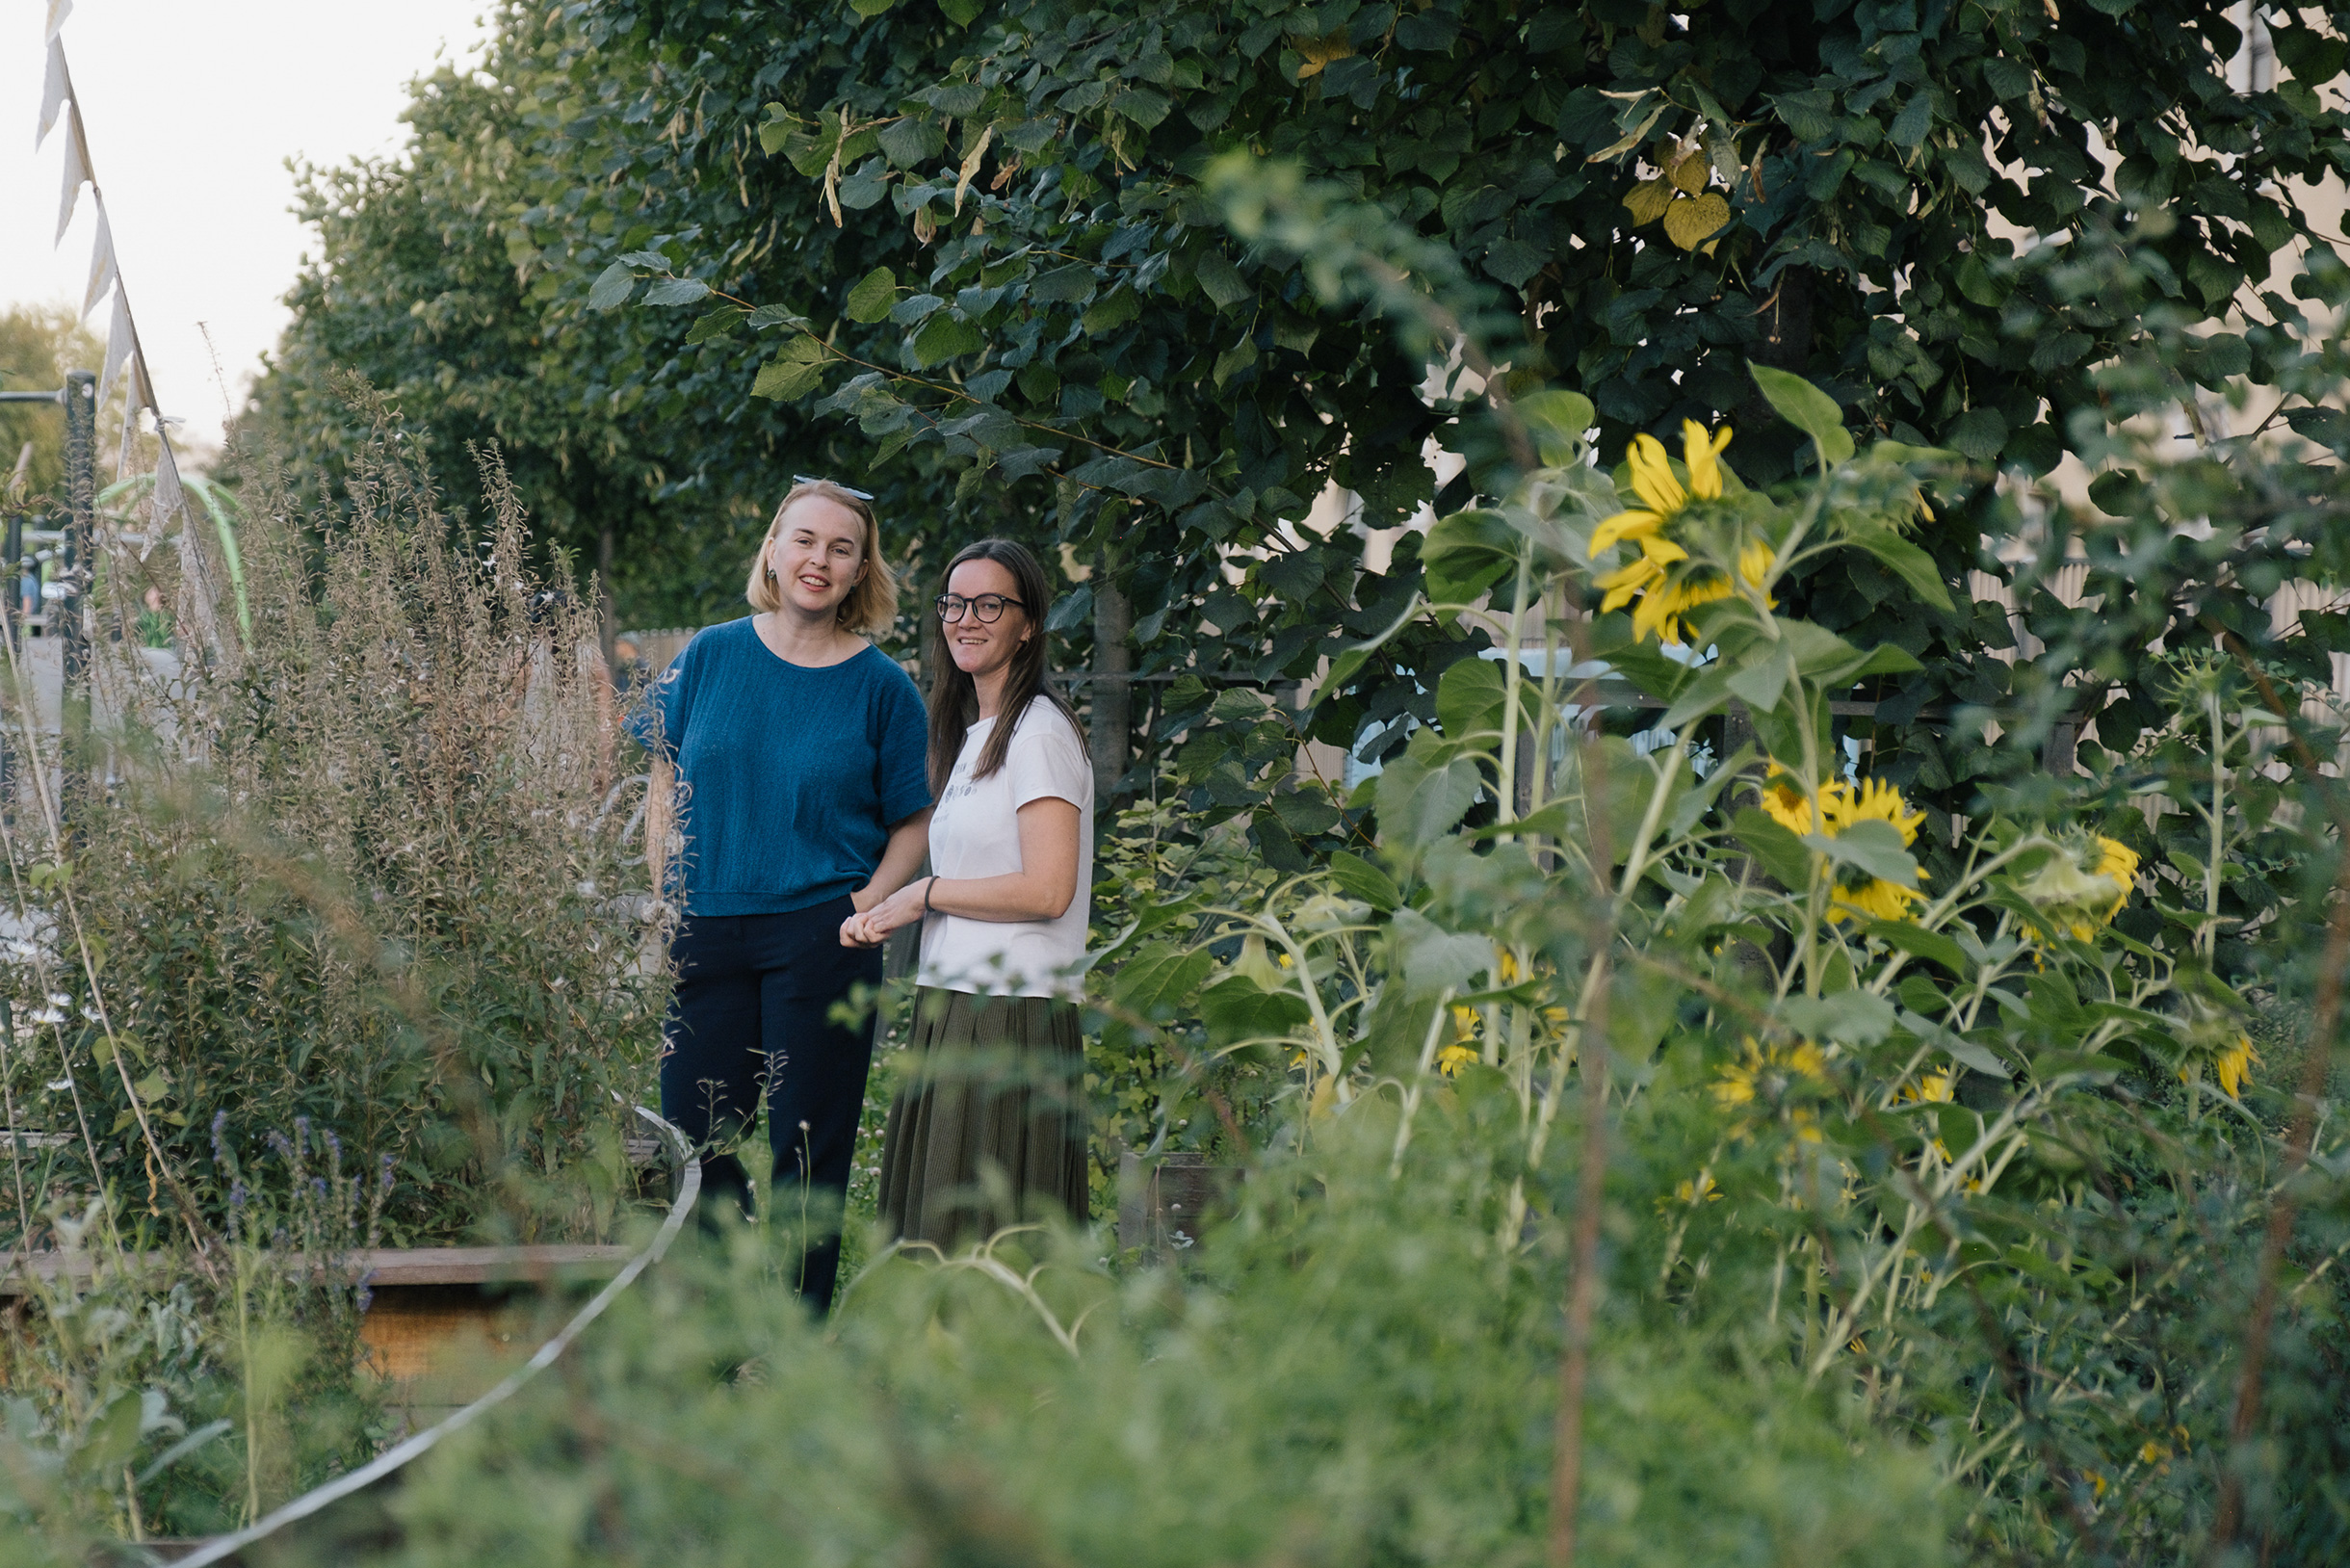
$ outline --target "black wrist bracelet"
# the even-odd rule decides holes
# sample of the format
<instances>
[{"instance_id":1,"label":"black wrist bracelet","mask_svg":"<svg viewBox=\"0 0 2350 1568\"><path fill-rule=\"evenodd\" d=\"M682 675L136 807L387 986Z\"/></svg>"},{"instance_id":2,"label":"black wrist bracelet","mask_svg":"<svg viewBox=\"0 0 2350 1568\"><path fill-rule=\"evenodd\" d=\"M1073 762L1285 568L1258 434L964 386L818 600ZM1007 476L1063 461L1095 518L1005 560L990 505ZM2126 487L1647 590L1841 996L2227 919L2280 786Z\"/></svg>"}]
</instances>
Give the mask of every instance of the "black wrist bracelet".
<instances>
[{"instance_id":1,"label":"black wrist bracelet","mask_svg":"<svg viewBox=\"0 0 2350 1568\"><path fill-rule=\"evenodd\" d=\"M926 915L937 912L932 903L932 894L937 877L934 875L926 879L924 908Z\"/></svg>"}]
</instances>

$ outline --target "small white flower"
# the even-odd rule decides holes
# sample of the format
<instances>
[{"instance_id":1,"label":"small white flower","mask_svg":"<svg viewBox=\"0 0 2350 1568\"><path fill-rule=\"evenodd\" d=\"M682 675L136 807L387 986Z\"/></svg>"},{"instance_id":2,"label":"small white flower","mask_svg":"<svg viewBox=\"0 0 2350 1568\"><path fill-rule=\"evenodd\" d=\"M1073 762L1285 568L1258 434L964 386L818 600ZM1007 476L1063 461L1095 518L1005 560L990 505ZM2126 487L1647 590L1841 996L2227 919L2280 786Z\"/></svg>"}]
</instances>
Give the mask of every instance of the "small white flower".
<instances>
[{"instance_id":1,"label":"small white flower","mask_svg":"<svg viewBox=\"0 0 2350 1568\"><path fill-rule=\"evenodd\" d=\"M72 1085L71 1079L62 1079L57 1081L49 1082L46 1086L50 1091L64 1091L69 1089Z\"/></svg>"},{"instance_id":2,"label":"small white flower","mask_svg":"<svg viewBox=\"0 0 2350 1568\"><path fill-rule=\"evenodd\" d=\"M47 998L48 1003L53 1006L62 1007L71 1005L71 999L68 995L62 993L50 993Z\"/></svg>"},{"instance_id":3,"label":"small white flower","mask_svg":"<svg viewBox=\"0 0 2350 1568\"><path fill-rule=\"evenodd\" d=\"M28 1015L30 1021L39 1024L56 1024L63 1021L65 1015L56 1007L44 1007L31 1011Z\"/></svg>"}]
</instances>

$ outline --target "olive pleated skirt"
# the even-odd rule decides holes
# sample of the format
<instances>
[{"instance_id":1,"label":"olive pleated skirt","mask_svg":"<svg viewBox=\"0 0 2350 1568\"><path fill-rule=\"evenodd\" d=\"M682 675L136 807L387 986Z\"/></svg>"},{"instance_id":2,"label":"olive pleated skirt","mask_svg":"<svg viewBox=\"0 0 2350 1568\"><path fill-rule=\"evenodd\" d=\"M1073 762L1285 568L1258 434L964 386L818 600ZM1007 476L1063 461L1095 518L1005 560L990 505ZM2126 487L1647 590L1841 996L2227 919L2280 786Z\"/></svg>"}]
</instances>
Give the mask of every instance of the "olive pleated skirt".
<instances>
[{"instance_id":1,"label":"olive pleated skirt","mask_svg":"<svg viewBox=\"0 0 2350 1568\"><path fill-rule=\"evenodd\" d=\"M1068 1215L1084 1223L1089 1215L1083 1044L1076 1005L1056 998L979 995L925 986L916 991L910 1079L894 1099L886 1126L879 1191L879 1215L899 1239L949 1247L988 1237L1007 1225Z\"/></svg>"}]
</instances>

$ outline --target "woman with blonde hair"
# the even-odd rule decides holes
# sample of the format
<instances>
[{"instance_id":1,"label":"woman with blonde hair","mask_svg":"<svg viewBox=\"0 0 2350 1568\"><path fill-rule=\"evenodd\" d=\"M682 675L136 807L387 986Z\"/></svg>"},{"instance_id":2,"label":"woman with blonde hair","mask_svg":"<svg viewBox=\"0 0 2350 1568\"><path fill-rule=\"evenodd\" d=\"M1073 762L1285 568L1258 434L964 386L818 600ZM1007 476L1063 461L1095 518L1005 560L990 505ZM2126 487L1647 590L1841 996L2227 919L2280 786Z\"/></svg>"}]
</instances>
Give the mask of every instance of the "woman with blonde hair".
<instances>
[{"instance_id":1,"label":"woman with blonde hair","mask_svg":"<svg viewBox=\"0 0 2350 1568\"><path fill-rule=\"evenodd\" d=\"M843 924L844 944L874 945L898 927L923 922L923 954L914 1011L913 1076L889 1111L880 1181L880 1215L901 1240L943 1246L1054 1213L1084 1221L1089 1210L1082 1046L1076 999L1086 947L1091 874L1093 778L1082 726L1052 684L1045 642L1051 597L1041 563L1022 544L987 538L962 549L950 563L932 638L929 779L939 801L927 827L932 874Z\"/></svg>"},{"instance_id":2,"label":"woman with blonde hair","mask_svg":"<svg viewBox=\"0 0 2350 1568\"><path fill-rule=\"evenodd\" d=\"M867 639L893 624L898 597L868 495L803 477L783 499L751 566L746 594L755 614L699 632L662 677L652 701L655 803L673 803L682 852L669 865L664 824L654 824L658 875L682 914L669 953L677 980L661 1063L662 1113L704 1148L732 1139L756 1118L763 1086L775 1186L800 1189L773 1211L792 1219L810 1215L797 1289L820 1313L829 1306L838 1264L837 1210L845 1194L872 1054L872 1025L846 1030L828 1016L855 982L880 983L878 953L845 959L836 935L843 922L899 890L921 865L931 797L926 774L924 704L909 676ZM704 1197L750 1201L744 1171L730 1154L704 1158Z\"/></svg>"}]
</instances>

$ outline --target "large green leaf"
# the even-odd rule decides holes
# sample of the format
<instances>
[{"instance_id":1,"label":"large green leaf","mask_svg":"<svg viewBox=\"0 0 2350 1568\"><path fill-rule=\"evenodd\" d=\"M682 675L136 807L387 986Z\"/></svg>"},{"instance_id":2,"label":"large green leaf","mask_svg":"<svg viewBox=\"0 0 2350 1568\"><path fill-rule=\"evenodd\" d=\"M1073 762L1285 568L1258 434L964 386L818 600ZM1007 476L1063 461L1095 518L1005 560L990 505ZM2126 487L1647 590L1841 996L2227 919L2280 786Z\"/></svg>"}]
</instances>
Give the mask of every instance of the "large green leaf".
<instances>
[{"instance_id":1,"label":"large green leaf","mask_svg":"<svg viewBox=\"0 0 2350 1568\"><path fill-rule=\"evenodd\" d=\"M1420 550L1431 600L1447 604L1469 604L1515 569L1522 537L1500 512L1486 509L1473 509L1453 513L1438 521L1429 531Z\"/></svg>"},{"instance_id":2,"label":"large green leaf","mask_svg":"<svg viewBox=\"0 0 2350 1568\"><path fill-rule=\"evenodd\" d=\"M1733 818L1732 834L1751 851L1760 867L1785 888L1800 891L1809 885L1813 858L1798 836L1756 806L1741 807Z\"/></svg>"},{"instance_id":3,"label":"large green leaf","mask_svg":"<svg viewBox=\"0 0 2350 1568\"><path fill-rule=\"evenodd\" d=\"M1854 823L1835 834L1806 834L1800 842L1838 863L1853 866L1873 877L1910 888L1919 885L1918 866L1903 843L1900 832L1889 823L1871 820Z\"/></svg>"},{"instance_id":4,"label":"large green leaf","mask_svg":"<svg viewBox=\"0 0 2350 1568\"><path fill-rule=\"evenodd\" d=\"M1333 880L1348 895L1371 905L1373 909L1383 912L1394 911L1403 902L1400 890L1392 878L1382 870L1351 852L1341 850L1330 855L1326 868Z\"/></svg>"},{"instance_id":5,"label":"large green leaf","mask_svg":"<svg viewBox=\"0 0 2350 1568\"><path fill-rule=\"evenodd\" d=\"M1580 460L1584 438L1595 419L1595 409L1589 399L1577 392L1547 390L1521 398L1512 405L1535 441L1539 457L1547 466L1563 467Z\"/></svg>"},{"instance_id":6,"label":"large green leaf","mask_svg":"<svg viewBox=\"0 0 2350 1568\"><path fill-rule=\"evenodd\" d=\"M1841 412L1834 400L1799 376L1768 366L1750 363L1749 372L1768 402L1780 415L1811 436L1823 466L1831 466L1850 459L1856 447L1843 428Z\"/></svg>"},{"instance_id":7,"label":"large green leaf","mask_svg":"<svg viewBox=\"0 0 2350 1568\"><path fill-rule=\"evenodd\" d=\"M1456 660L1439 680L1436 707L1439 725L1449 739L1459 741L1477 736L1498 736L1504 726L1507 671L1500 662L1481 658ZM1537 677L1522 677L1519 689L1520 726L1529 731L1538 720L1540 686Z\"/></svg>"},{"instance_id":8,"label":"large green leaf","mask_svg":"<svg viewBox=\"0 0 2350 1568\"><path fill-rule=\"evenodd\" d=\"M897 297L896 277L888 266L878 266L863 276L849 293L846 310L851 320L865 324L876 323L888 318Z\"/></svg>"},{"instance_id":9,"label":"large green leaf","mask_svg":"<svg viewBox=\"0 0 2350 1568\"><path fill-rule=\"evenodd\" d=\"M1910 540L1891 532L1870 531L1854 533L1850 541L1882 562L1923 601L1948 614L1954 606L1933 558Z\"/></svg>"},{"instance_id":10,"label":"large green leaf","mask_svg":"<svg viewBox=\"0 0 2350 1568\"><path fill-rule=\"evenodd\" d=\"M1448 987L1462 991L1495 965L1495 951L1491 937L1477 932L1447 932L1415 909L1398 909L1391 929L1398 952L1398 962L1408 993L1425 995Z\"/></svg>"},{"instance_id":11,"label":"large green leaf","mask_svg":"<svg viewBox=\"0 0 2350 1568\"><path fill-rule=\"evenodd\" d=\"M1180 1006L1198 987L1214 968L1214 959L1204 949L1188 949L1168 944L1144 949L1127 961L1118 971L1111 984L1112 999L1122 1007L1146 1016L1157 1015Z\"/></svg>"},{"instance_id":12,"label":"large green leaf","mask_svg":"<svg viewBox=\"0 0 2350 1568\"><path fill-rule=\"evenodd\" d=\"M953 313L943 310L931 316L913 339L912 353L918 365L928 367L960 355L978 353L984 345L984 338L977 327L956 317Z\"/></svg>"},{"instance_id":13,"label":"large green leaf","mask_svg":"<svg viewBox=\"0 0 2350 1568\"><path fill-rule=\"evenodd\" d=\"M1890 1034L1895 1024L1895 1008L1890 1002L1864 990L1848 989L1818 997L1791 996L1779 1005L1776 1015L1788 1028L1806 1037L1873 1045Z\"/></svg>"},{"instance_id":14,"label":"large green leaf","mask_svg":"<svg viewBox=\"0 0 2350 1568\"><path fill-rule=\"evenodd\" d=\"M1474 759L1435 745L1433 737L1424 732L1415 738L1403 755L1390 762L1378 777L1375 793L1378 821L1382 835L1406 846L1424 847L1456 827L1482 789L1482 774Z\"/></svg>"},{"instance_id":15,"label":"large green leaf","mask_svg":"<svg viewBox=\"0 0 2350 1568\"><path fill-rule=\"evenodd\" d=\"M626 302L634 289L636 279L633 270L624 261L614 261L596 277L588 292L588 304L591 310L610 311Z\"/></svg>"},{"instance_id":16,"label":"large green leaf","mask_svg":"<svg viewBox=\"0 0 2350 1568\"><path fill-rule=\"evenodd\" d=\"M1197 998L1200 1014L1214 1043L1224 1046L1245 1040L1278 1039L1308 1024L1312 1012L1300 996L1290 990L1266 990L1244 976L1234 976L1207 987Z\"/></svg>"}]
</instances>

